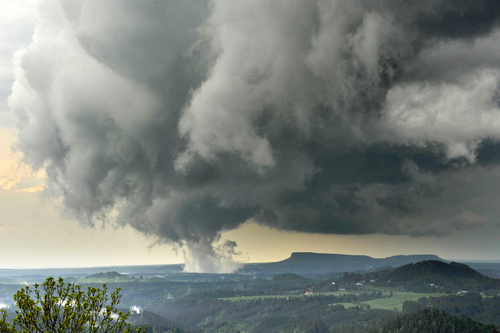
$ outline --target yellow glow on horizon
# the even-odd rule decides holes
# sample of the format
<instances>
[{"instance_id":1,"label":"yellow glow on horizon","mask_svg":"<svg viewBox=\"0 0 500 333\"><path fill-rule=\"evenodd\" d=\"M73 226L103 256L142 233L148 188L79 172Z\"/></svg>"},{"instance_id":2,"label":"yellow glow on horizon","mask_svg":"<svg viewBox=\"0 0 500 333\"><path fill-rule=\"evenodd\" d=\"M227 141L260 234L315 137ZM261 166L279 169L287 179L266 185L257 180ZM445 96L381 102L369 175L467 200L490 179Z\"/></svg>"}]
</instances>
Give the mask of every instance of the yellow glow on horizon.
<instances>
[{"instance_id":1,"label":"yellow glow on horizon","mask_svg":"<svg viewBox=\"0 0 500 333\"><path fill-rule=\"evenodd\" d=\"M23 157L21 153L13 151L12 148L16 142L16 130L12 128L0 128L0 193L10 191L19 192L23 191L32 193L42 191L45 187L43 181L46 177L46 173L43 169L36 172L33 171L30 167L23 163L22 159ZM23 179L28 179L26 178L37 179L37 184L20 189L16 188L22 183Z\"/></svg>"},{"instance_id":2,"label":"yellow glow on horizon","mask_svg":"<svg viewBox=\"0 0 500 333\"><path fill-rule=\"evenodd\" d=\"M45 190L46 188L46 184L42 183L35 186L18 190L15 191L15 193L25 192L32 193L40 192Z\"/></svg>"}]
</instances>

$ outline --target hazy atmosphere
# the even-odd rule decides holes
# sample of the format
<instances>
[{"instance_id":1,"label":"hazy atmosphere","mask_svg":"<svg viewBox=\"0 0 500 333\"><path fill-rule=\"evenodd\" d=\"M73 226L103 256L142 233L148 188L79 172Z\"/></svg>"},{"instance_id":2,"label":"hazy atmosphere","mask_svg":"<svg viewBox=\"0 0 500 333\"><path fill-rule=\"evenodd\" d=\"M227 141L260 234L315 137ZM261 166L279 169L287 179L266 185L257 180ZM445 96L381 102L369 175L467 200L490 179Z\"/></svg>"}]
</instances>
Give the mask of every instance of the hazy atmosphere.
<instances>
[{"instance_id":1,"label":"hazy atmosphere","mask_svg":"<svg viewBox=\"0 0 500 333\"><path fill-rule=\"evenodd\" d=\"M422 1L376 0L167 0L163 1L95 0L1 0L0 11L0 268L186 263L186 272L234 272L239 263L285 260L293 251L354 254L382 257L401 254L434 254L446 259L500 260L500 7L497 0L444 0Z\"/></svg>"}]
</instances>

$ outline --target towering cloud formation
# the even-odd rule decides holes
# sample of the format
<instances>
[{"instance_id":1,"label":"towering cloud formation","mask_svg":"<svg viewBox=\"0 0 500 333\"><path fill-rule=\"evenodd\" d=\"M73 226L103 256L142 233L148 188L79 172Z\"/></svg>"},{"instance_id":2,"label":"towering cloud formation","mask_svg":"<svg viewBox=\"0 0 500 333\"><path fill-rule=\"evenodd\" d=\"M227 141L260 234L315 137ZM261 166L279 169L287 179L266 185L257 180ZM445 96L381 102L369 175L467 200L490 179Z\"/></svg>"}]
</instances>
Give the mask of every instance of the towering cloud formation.
<instances>
[{"instance_id":1,"label":"towering cloud formation","mask_svg":"<svg viewBox=\"0 0 500 333\"><path fill-rule=\"evenodd\" d=\"M500 117L498 82L500 77L500 8L495 0L398 1L394 0L218 0L148 1L144 2L83 0L64 2L46 0L39 8L40 18L30 47L17 54L17 74L9 104L19 119L19 148L34 168L46 167L50 180L49 194L62 197L65 210L89 226L118 210L117 223L129 226L160 241L187 248L188 270L227 272L237 267L230 260L237 244L229 241L215 248L221 231L234 229L249 219L277 229L319 233L354 234L376 233L443 236L457 230L486 226L499 209L489 200L500 195L491 185L500 183L499 159Z\"/></svg>"}]
</instances>

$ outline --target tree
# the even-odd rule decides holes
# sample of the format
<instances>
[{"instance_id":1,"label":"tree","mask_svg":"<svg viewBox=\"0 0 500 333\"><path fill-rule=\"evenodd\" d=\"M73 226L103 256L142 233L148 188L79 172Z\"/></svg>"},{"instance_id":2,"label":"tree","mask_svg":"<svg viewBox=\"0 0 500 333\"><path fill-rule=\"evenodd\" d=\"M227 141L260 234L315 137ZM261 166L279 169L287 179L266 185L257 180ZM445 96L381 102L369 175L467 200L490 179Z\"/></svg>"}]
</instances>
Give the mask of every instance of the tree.
<instances>
[{"instance_id":1,"label":"tree","mask_svg":"<svg viewBox=\"0 0 500 333\"><path fill-rule=\"evenodd\" d=\"M11 325L6 322L6 320L7 314L5 310L1 309L0 310L0 332L11 333L16 333L16 332Z\"/></svg>"},{"instance_id":2,"label":"tree","mask_svg":"<svg viewBox=\"0 0 500 333\"><path fill-rule=\"evenodd\" d=\"M16 333L15 326L20 327L23 333L78 333L121 333L134 332L130 324L126 323L129 313L122 313L116 309L121 300L120 287L111 293L108 298L106 283L101 288L88 287L86 292L82 291L80 286L73 283L66 284L61 277L56 281L50 277L40 285L35 284L33 289L27 286L18 290L14 296L14 300L18 309L16 311L17 315L12 325L6 322L7 315L4 310L0 310L0 332ZM135 332L146 333L142 328L137 328Z\"/></svg>"}]
</instances>

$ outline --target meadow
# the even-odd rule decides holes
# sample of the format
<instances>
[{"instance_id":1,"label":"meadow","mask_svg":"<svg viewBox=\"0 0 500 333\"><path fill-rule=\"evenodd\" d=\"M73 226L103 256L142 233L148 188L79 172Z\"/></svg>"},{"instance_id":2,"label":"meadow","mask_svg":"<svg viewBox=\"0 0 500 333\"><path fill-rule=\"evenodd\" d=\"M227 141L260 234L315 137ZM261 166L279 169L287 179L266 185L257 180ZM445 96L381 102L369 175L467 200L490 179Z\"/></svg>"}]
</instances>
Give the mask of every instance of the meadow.
<instances>
[{"instance_id":1,"label":"meadow","mask_svg":"<svg viewBox=\"0 0 500 333\"><path fill-rule=\"evenodd\" d=\"M429 293L424 293L402 292L394 292L392 296L388 295L389 297L376 299L363 302L361 303L365 304L369 304L371 309L375 309L392 310L396 309L401 312L404 301L415 301L423 297L435 297L446 296L445 294Z\"/></svg>"},{"instance_id":2,"label":"meadow","mask_svg":"<svg viewBox=\"0 0 500 333\"><path fill-rule=\"evenodd\" d=\"M402 311L402 306L405 301L415 301L423 297L437 297L446 296L446 294L434 293L424 293L404 292L397 288L368 286L357 290L339 291L320 293L308 295L304 295L301 293L290 295L267 295L249 296L235 297L217 298L221 300L238 301L247 301L259 299L280 298L288 299L296 297L313 297L318 295L329 296L331 295L336 296L340 296L350 294L354 294L359 295L364 293L381 292L384 296L383 298L379 298L358 303L337 303L344 305L345 309L359 305L366 304L370 305L370 309L395 310Z\"/></svg>"}]
</instances>

